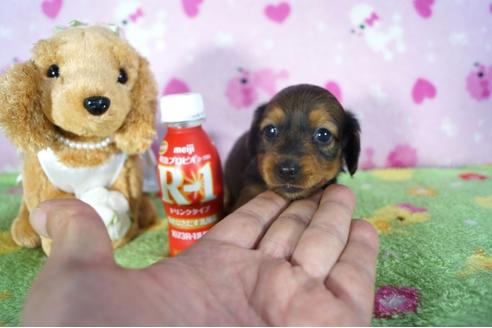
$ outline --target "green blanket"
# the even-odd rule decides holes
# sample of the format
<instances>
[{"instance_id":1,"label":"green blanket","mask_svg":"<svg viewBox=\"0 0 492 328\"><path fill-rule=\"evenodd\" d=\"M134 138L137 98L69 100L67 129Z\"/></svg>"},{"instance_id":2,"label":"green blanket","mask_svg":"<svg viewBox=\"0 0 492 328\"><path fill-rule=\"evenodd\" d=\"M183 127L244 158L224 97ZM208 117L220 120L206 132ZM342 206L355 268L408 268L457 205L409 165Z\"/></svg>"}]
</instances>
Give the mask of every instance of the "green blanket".
<instances>
[{"instance_id":1,"label":"green blanket","mask_svg":"<svg viewBox=\"0 0 492 328\"><path fill-rule=\"evenodd\" d=\"M376 170L357 173L354 179L344 175L339 182L349 185L355 191L358 200L356 216L366 218L379 231L381 239L381 249L378 261L377 289L373 324L377 326L400 326L453 325L486 326L492 324L492 166L477 166L455 169L420 169ZM0 178L0 325L17 325L22 304L32 280L44 262L45 257L40 250L21 249L14 244L9 235L9 226L16 214L20 201L21 189L15 185L16 174L2 174ZM166 225L164 220L115 253L116 259L123 267L143 267L167 256ZM159 201L155 199L156 203L163 214Z\"/></svg>"}]
</instances>

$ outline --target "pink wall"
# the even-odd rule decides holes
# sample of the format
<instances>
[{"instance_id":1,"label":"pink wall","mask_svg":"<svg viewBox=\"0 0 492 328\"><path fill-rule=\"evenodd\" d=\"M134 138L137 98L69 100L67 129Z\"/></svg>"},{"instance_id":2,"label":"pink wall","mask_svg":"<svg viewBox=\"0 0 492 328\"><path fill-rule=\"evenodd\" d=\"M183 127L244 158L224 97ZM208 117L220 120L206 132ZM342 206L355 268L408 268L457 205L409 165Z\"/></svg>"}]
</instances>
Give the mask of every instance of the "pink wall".
<instances>
[{"instance_id":1,"label":"pink wall","mask_svg":"<svg viewBox=\"0 0 492 328\"><path fill-rule=\"evenodd\" d=\"M124 25L127 39L149 59L162 93L190 90L203 93L206 102L208 117L206 127L224 157L237 137L248 128L254 108L284 86L304 82L325 86L335 93L346 107L354 111L361 120L363 132L361 165L366 168L377 166L448 166L492 162L492 0L407 0L403 1L247 0L86 1L40 0L35 1L1 0L0 8L0 69L5 71L12 62L28 60L31 46L36 40L49 37L56 25L65 25L73 18L87 23L112 22ZM0 170L11 170L17 168L18 160L14 149L0 132Z\"/></svg>"}]
</instances>

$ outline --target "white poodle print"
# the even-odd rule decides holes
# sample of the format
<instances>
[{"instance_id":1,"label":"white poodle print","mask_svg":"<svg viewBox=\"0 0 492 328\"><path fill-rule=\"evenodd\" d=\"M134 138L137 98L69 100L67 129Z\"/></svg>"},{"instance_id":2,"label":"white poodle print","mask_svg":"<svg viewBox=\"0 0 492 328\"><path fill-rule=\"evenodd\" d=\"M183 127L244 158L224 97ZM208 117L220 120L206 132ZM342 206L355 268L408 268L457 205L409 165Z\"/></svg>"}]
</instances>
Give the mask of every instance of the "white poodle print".
<instances>
[{"instance_id":1,"label":"white poodle print","mask_svg":"<svg viewBox=\"0 0 492 328\"><path fill-rule=\"evenodd\" d=\"M399 17L395 16L391 26L385 26L382 21L380 16L370 5L364 4L357 4L352 7L350 14L350 19L353 26L352 32L364 38L368 46L374 51L383 55L385 60L391 60L393 57L395 52L404 52L406 48L403 37L404 34L402 29L399 24Z\"/></svg>"},{"instance_id":2,"label":"white poodle print","mask_svg":"<svg viewBox=\"0 0 492 328\"><path fill-rule=\"evenodd\" d=\"M156 51L162 51L166 46L164 37L167 30L167 13L163 10L152 12L147 6L149 2L134 0L127 0L125 1L118 1L118 3L114 8L113 19L122 29L123 36L137 49L145 56L149 57Z\"/></svg>"}]
</instances>

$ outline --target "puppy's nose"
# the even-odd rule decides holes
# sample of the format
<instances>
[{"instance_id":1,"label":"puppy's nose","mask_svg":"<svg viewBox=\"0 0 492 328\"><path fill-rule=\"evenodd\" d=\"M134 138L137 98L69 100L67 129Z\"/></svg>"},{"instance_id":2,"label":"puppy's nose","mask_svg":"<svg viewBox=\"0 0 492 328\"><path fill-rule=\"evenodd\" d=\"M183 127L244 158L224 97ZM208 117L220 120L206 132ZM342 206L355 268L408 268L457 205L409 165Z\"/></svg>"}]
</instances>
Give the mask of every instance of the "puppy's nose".
<instances>
[{"instance_id":1,"label":"puppy's nose","mask_svg":"<svg viewBox=\"0 0 492 328\"><path fill-rule=\"evenodd\" d=\"M279 177L286 180L294 180L297 176L300 170L300 168L297 162L289 160L290 161L285 161L280 163L277 168Z\"/></svg>"},{"instance_id":2,"label":"puppy's nose","mask_svg":"<svg viewBox=\"0 0 492 328\"><path fill-rule=\"evenodd\" d=\"M97 116L104 114L108 109L110 107L110 103L111 103L110 99L106 97L97 96L93 96L91 97L85 98L83 102L84 106L90 114Z\"/></svg>"}]
</instances>

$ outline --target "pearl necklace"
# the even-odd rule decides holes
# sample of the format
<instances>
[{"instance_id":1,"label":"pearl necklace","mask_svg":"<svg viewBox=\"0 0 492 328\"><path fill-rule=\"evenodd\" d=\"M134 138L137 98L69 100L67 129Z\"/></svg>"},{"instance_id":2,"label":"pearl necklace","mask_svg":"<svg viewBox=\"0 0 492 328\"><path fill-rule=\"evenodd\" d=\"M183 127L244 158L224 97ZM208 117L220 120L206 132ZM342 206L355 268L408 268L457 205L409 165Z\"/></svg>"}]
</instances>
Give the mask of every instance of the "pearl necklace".
<instances>
[{"instance_id":1,"label":"pearl necklace","mask_svg":"<svg viewBox=\"0 0 492 328\"><path fill-rule=\"evenodd\" d=\"M70 148L74 149L93 150L101 149L107 147L112 141L112 137L110 136L107 137L98 142L94 143L84 142L77 142L69 139L57 133L56 137L59 141Z\"/></svg>"}]
</instances>

